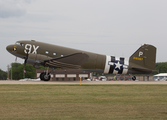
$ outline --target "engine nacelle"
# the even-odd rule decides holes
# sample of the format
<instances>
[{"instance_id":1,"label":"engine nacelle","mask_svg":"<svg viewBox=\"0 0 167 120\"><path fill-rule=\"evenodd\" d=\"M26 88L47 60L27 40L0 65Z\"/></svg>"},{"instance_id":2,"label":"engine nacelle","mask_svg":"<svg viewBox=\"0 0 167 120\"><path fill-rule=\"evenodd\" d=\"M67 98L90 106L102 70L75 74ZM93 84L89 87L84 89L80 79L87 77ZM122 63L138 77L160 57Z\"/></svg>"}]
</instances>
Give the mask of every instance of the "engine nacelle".
<instances>
[{"instance_id":1,"label":"engine nacelle","mask_svg":"<svg viewBox=\"0 0 167 120\"><path fill-rule=\"evenodd\" d=\"M43 64L43 61L47 60L52 59L52 58L45 55L37 54L29 54L28 56L27 63L32 65L36 68L40 68L38 67Z\"/></svg>"}]
</instances>

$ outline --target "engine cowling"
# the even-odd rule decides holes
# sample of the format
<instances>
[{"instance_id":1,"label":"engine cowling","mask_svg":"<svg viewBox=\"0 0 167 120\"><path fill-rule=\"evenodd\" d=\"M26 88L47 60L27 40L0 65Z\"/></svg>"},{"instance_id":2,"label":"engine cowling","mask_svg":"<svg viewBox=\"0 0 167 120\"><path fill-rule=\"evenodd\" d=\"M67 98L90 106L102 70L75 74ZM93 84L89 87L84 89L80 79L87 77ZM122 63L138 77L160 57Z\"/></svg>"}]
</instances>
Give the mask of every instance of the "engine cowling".
<instances>
[{"instance_id":1,"label":"engine cowling","mask_svg":"<svg viewBox=\"0 0 167 120\"><path fill-rule=\"evenodd\" d=\"M36 68L39 68L40 64L41 66L42 64L45 60L48 60L52 58L50 57L45 55L37 54L29 54L28 56L27 63L32 65Z\"/></svg>"}]
</instances>

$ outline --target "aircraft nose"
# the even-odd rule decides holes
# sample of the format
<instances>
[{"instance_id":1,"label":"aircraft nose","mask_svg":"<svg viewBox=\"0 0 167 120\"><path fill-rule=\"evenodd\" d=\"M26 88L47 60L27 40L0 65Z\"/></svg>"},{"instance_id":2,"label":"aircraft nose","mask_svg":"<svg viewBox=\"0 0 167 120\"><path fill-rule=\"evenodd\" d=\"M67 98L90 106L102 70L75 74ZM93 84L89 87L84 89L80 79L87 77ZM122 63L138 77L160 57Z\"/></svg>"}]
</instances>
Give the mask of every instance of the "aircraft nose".
<instances>
[{"instance_id":1,"label":"aircraft nose","mask_svg":"<svg viewBox=\"0 0 167 120\"><path fill-rule=\"evenodd\" d=\"M10 52L13 51L14 46L12 45L8 45L6 48L6 50Z\"/></svg>"}]
</instances>

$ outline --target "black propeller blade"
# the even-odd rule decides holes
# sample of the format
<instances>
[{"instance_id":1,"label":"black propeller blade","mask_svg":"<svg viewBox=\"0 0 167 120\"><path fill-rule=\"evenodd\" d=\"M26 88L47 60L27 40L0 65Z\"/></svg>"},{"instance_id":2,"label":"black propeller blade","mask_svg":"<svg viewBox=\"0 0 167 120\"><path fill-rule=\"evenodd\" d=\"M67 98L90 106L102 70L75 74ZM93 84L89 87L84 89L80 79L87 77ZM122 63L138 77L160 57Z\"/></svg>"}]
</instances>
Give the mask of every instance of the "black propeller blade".
<instances>
[{"instance_id":1,"label":"black propeller blade","mask_svg":"<svg viewBox=\"0 0 167 120\"><path fill-rule=\"evenodd\" d=\"M15 59L15 62L17 62L17 56Z\"/></svg>"},{"instance_id":2,"label":"black propeller blade","mask_svg":"<svg viewBox=\"0 0 167 120\"><path fill-rule=\"evenodd\" d=\"M26 70L25 69L28 57L28 50L27 52L24 63L24 67L23 70L25 74L26 72Z\"/></svg>"}]
</instances>

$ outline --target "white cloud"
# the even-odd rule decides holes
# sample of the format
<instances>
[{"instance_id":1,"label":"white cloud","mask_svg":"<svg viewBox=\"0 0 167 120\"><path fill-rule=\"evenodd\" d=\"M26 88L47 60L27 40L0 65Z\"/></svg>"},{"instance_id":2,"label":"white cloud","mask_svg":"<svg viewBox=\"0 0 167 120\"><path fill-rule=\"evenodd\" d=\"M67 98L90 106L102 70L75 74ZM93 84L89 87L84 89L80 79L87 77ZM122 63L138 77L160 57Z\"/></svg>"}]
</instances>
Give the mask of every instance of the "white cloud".
<instances>
[{"instance_id":1,"label":"white cloud","mask_svg":"<svg viewBox=\"0 0 167 120\"><path fill-rule=\"evenodd\" d=\"M0 17L3 18L16 17L20 17L26 14L26 10L24 6L26 5L24 4L28 4L31 3L32 0L0 0Z\"/></svg>"}]
</instances>

